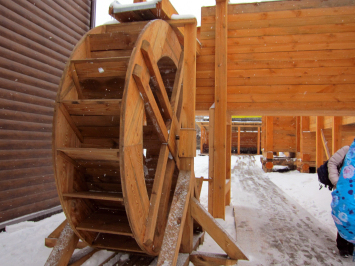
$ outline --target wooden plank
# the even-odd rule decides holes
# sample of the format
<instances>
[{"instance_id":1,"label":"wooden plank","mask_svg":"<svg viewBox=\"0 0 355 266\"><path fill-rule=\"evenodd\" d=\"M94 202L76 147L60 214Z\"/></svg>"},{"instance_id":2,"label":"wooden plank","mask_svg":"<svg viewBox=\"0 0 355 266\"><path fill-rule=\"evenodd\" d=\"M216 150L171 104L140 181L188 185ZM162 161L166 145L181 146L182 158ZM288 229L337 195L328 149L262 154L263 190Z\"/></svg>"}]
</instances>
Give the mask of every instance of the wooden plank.
<instances>
[{"instance_id":1,"label":"wooden plank","mask_svg":"<svg viewBox=\"0 0 355 266\"><path fill-rule=\"evenodd\" d=\"M149 85L149 80L144 79L148 76L143 74L143 67L139 66L140 65L135 65L134 70L132 74L143 99L145 104L145 109L153 123L155 129L157 133L159 138L163 143L167 143L168 139L168 132L165 125L164 121L160 112L157 104L155 101L154 96Z\"/></svg>"},{"instance_id":2,"label":"wooden plank","mask_svg":"<svg viewBox=\"0 0 355 266\"><path fill-rule=\"evenodd\" d=\"M337 116L333 116L332 119L332 154L333 154L341 148L341 133L342 117Z\"/></svg>"},{"instance_id":3,"label":"wooden plank","mask_svg":"<svg viewBox=\"0 0 355 266\"><path fill-rule=\"evenodd\" d=\"M144 243L148 245L154 241L154 236L157 222L158 214L162 192L164 180L167 164L169 154L169 150L167 144L162 144L160 150L159 157L157 165L155 174L153 187L150 199L149 213L148 216L146 228L144 239Z\"/></svg>"},{"instance_id":4,"label":"wooden plank","mask_svg":"<svg viewBox=\"0 0 355 266\"><path fill-rule=\"evenodd\" d=\"M84 115L95 116L102 115L100 116L106 115L110 115L119 116L121 109L121 100L116 100L107 99L103 100L79 100L75 101L65 100L61 102L66 108L70 115Z\"/></svg>"},{"instance_id":5,"label":"wooden plank","mask_svg":"<svg viewBox=\"0 0 355 266\"><path fill-rule=\"evenodd\" d=\"M322 116L317 116L316 119L316 167L319 168L322 164L323 166L323 153L322 136L321 131L323 128L324 121L324 117Z\"/></svg>"},{"instance_id":6,"label":"wooden plank","mask_svg":"<svg viewBox=\"0 0 355 266\"><path fill-rule=\"evenodd\" d=\"M63 193L63 197L76 198L90 199L103 200L121 202L123 202L123 197L122 193L117 193L101 192L97 192L85 191L83 192Z\"/></svg>"},{"instance_id":7,"label":"wooden plank","mask_svg":"<svg viewBox=\"0 0 355 266\"><path fill-rule=\"evenodd\" d=\"M145 40L142 41L141 49L145 62L149 70L151 81L153 84L156 89L157 87L156 94L159 102L162 108L162 114L165 119L172 119L173 114L171 106L169 102L169 100L159 69L151 47L149 42Z\"/></svg>"},{"instance_id":8,"label":"wooden plank","mask_svg":"<svg viewBox=\"0 0 355 266\"><path fill-rule=\"evenodd\" d=\"M132 232L129 225L127 218L121 215L101 213L95 213L91 214L75 228L78 230L83 230L103 233L107 233L121 235L133 236Z\"/></svg>"},{"instance_id":9,"label":"wooden plank","mask_svg":"<svg viewBox=\"0 0 355 266\"><path fill-rule=\"evenodd\" d=\"M67 266L70 259L79 240L79 239L69 225L70 224L66 224L59 238L55 247L54 247L45 264L45 266Z\"/></svg>"},{"instance_id":10,"label":"wooden plank","mask_svg":"<svg viewBox=\"0 0 355 266\"><path fill-rule=\"evenodd\" d=\"M157 265L176 265L177 259L178 257L183 228L184 222L185 224L186 214L190 200L191 184L191 171L187 171L181 170L178 178L175 190L174 195L169 214L167 226L158 260Z\"/></svg>"},{"instance_id":11,"label":"wooden plank","mask_svg":"<svg viewBox=\"0 0 355 266\"><path fill-rule=\"evenodd\" d=\"M98 237L93 243L92 246L98 248L104 249L117 250L129 252L143 253L142 251L136 242L135 239L129 236L120 236L109 234L104 234L100 233Z\"/></svg>"},{"instance_id":12,"label":"wooden plank","mask_svg":"<svg viewBox=\"0 0 355 266\"><path fill-rule=\"evenodd\" d=\"M95 51L116 50L128 50L133 49L135 43L138 37L138 32L133 31L132 33L125 31L126 32L122 32L116 31L118 32L112 32L97 34L90 34L87 38L89 39L90 47L90 51Z\"/></svg>"},{"instance_id":13,"label":"wooden plank","mask_svg":"<svg viewBox=\"0 0 355 266\"><path fill-rule=\"evenodd\" d=\"M218 223L204 208L195 198L192 198L190 204L192 211L192 216L205 230L216 242L227 254L230 258L238 260L249 260L242 251L234 241L227 231L222 228Z\"/></svg>"},{"instance_id":14,"label":"wooden plank","mask_svg":"<svg viewBox=\"0 0 355 266\"><path fill-rule=\"evenodd\" d=\"M75 65L76 74L77 74L79 81L87 79L99 78L108 77L114 77L125 78L126 73L129 60L129 56L124 57L118 57L102 58L98 58L71 60L71 63Z\"/></svg>"},{"instance_id":15,"label":"wooden plank","mask_svg":"<svg viewBox=\"0 0 355 266\"><path fill-rule=\"evenodd\" d=\"M59 148L58 151L61 151L74 160L94 160L113 161L119 161L119 149L108 149L86 148Z\"/></svg>"},{"instance_id":16,"label":"wooden plank","mask_svg":"<svg viewBox=\"0 0 355 266\"><path fill-rule=\"evenodd\" d=\"M225 184L226 170L225 166L226 158L226 125L227 103L227 27L228 23L227 19L228 1L220 1L216 3L216 41L215 64L215 121L214 144L214 172L215 170L214 176L213 187L214 191L213 196L213 217L225 219Z\"/></svg>"},{"instance_id":17,"label":"wooden plank","mask_svg":"<svg viewBox=\"0 0 355 266\"><path fill-rule=\"evenodd\" d=\"M196 266L209 266L230 265L235 265L237 262L237 260L230 259L226 254L219 254L196 251L193 251L190 255L190 261Z\"/></svg>"}]
</instances>

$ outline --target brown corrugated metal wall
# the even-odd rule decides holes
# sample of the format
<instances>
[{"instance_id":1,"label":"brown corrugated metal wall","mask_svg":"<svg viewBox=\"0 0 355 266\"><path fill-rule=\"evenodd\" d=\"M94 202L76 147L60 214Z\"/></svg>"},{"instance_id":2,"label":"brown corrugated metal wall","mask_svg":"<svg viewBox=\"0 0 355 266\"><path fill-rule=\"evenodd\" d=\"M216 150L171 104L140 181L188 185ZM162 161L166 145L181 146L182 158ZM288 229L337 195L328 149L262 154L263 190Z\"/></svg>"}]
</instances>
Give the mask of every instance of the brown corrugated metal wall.
<instances>
[{"instance_id":1,"label":"brown corrugated metal wall","mask_svg":"<svg viewBox=\"0 0 355 266\"><path fill-rule=\"evenodd\" d=\"M75 45L90 27L92 17L91 10L92 0L84 0L64 1L60 0L48 1L0 0L0 223L59 205L53 174L51 148L52 120L54 101L64 66Z\"/></svg>"}]
</instances>

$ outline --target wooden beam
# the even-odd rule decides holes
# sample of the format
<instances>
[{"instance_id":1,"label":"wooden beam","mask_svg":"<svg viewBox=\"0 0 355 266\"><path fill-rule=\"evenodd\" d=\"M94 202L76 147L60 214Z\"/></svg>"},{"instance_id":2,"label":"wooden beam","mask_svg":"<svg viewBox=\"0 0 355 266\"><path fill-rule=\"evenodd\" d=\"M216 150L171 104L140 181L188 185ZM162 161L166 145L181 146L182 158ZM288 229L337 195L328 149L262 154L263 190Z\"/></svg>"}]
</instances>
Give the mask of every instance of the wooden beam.
<instances>
[{"instance_id":1,"label":"wooden beam","mask_svg":"<svg viewBox=\"0 0 355 266\"><path fill-rule=\"evenodd\" d=\"M182 82L184 75L183 76L184 64L184 53L182 50L180 57L176 74L175 73L175 78L173 88L171 97L170 102L173 113L176 114L180 97L181 93Z\"/></svg>"},{"instance_id":2,"label":"wooden beam","mask_svg":"<svg viewBox=\"0 0 355 266\"><path fill-rule=\"evenodd\" d=\"M323 129L324 125L324 117L322 116L317 116L316 121L316 168L319 168L323 163L323 158L324 154L323 153L322 134L321 130Z\"/></svg>"},{"instance_id":3,"label":"wooden beam","mask_svg":"<svg viewBox=\"0 0 355 266\"><path fill-rule=\"evenodd\" d=\"M195 110L196 88L196 27L197 23L192 24L186 24L184 28L184 44L183 89L183 97L181 127L185 129L195 130ZM187 217L184 226L180 249L182 253L191 253L193 246L193 221L190 208L187 209ZM194 181L194 160L195 152L192 154L190 154L191 157L186 157L180 158L180 169L191 172L192 173L191 180L191 185L188 191L192 191L195 186ZM189 140L186 140L187 143L191 143L196 148L196 133L193 134L189 135Z\"/></svg>"},{"instance_id":4,"label":"wooden beam","mask_svg":"<svg viewBox=\"0 0 355 266\"><path fill-rule=\"evenodd\" d=\"M213 187L214 179L214 166L215 168L214 159L214 137L215 125L214 127L215 119L215 109L214 104L209 110L209 173L208 177L211 181L209 182L208 191L208 210L211 215L213 215L213 206L214 206L213 202L214 196L213 198L214 191Z\"/></svg>"},{"instance_id":5,"label":"wooden beam","mask_svg":"<svg viewBox=\"0 0 355 266\"><path fill-rule=\"evenodd\" d=\"M333 154L341 148L341 133L342 117L337 116L333 116L332 119L332 154Z\"/></svg>"},{"instance_id":6,"label":"wooden beam","mask_svg":"<svg viewBox=\"0 0 355 266\"><path fill-rule=\"evenodd\" d=\"M192 214L193 218L197 221L216 242L227 254L231 258L237 260L248 260L248 259L225 229L221 226L218 223L204 208L195 198L192 198L190 205L191 206Z\"/></svg>"},{"instance_id":7,"label":"wooden beam","mask_svg":"<svg viewBox=\"0 0 355 266\"><path fill-rule=\"evenodd\" d=\"M225 164L226 160L226 127L227 105L227 45L228 5L228 0L218 0L216 3L216 13L215 32L216 36L215 43L215 125L214 148L215 152L214 159L214 171L215 169L213 187L214 191L213 196L213 217L225 219L225 186L226 168Z\"/></svg>"},{"instance_id":8,"label":"wooden beam","mask_svg":"<svg viewBox=\"0 0 355 266\"><path fill-rule=\"evenodd\" d=\"M223 254L208 253L204 252L197 251L193 251L190 255L190 261L196 266L210 266L231 265L235 265L237 262L237 260L230 259L227 255Z\"/></svg>"},{"instance_id":9,"label":"wooden beam","mask_svg":"<svg viewBox=\"0 0 355 266\"><path fill-rule=\"evenodd\" d=\"M260 134L260 127L258 127L258 131L257 142L257 153L259 156L260 152L260 147L261 143Z\"/></svg>"},{"instance_id":10,"label":"wooden beam","mask_svg":"<svg viewBox=\"0 0 355 266\"><path fill-rule=\"evenodd\" d=\"M238 126L238 141L237 145L238 151L238 156L240 153L240 149L241 145L240 141L241 135L240 128L242 127Z\"/></svg>"},{"instance_id":11,"label":"wooden beam","mask_svg":"<svg viewBox=\"0 0 355 266\"><path fill-rule=\"evenodd\" d=\"M191 177L192 179L191 171L187 171L181 170L178 178L171 206L166 229L160 253L158 259L157 265L176 265L177 260L185 221L186 217L187 210L189 205L190 199Z\"/></svg>"},{"instance_id":12,"label":"wooden beam","mask_svg":"<svg viewBox=\"0 0 355 266\"><path fill-rule=\"evenodd\" d=\"M70 259L76 247L79 240L79 239L71 228L69 224L67 223L64 228L58 240L56 245L53 249L45 264L45 266L67 266Z\"/></svg>"},{"instance_id":13,"label":"wooden beam","mask_svg":"<svg viewBox=\"0 0 355 266\"><path fill-rule=\"evenodd\" d=\"M324 134L323 129L321 129L321 133L322 141L323 146L327 160L329 160L330 156L330 154L326 139Z\"/></svg>"},{"instance_id":14,"label":"wooden beam","mask_svg":"<svg viewBox=\"0 0 355 266\"><path fill-rule=\"evenodd\" d=\"M265 135L266 133L266 139L265 152L273 152L273 137L274 139L273 130L273 122L274 118L271 116L267 116L266 119L266 130Z\"/></svg>"},{"instance_id":15,"label":"wooden beam","mask_svg":"<svg viewBox=\"0 0 355 266\"><path fill-rule=\"evenodd\" d=\"M231 124L232 120L231 116L227 116L227 123L226 134L227 132L226 141L226 145L227 143L226 150L226 180L231 180L231 159L232 151L231 153L232 143L232 128ZM225 191L225 205L228 206L230 205L231 196L231 192L230 189Z\"/></svg>"}]
</instances>

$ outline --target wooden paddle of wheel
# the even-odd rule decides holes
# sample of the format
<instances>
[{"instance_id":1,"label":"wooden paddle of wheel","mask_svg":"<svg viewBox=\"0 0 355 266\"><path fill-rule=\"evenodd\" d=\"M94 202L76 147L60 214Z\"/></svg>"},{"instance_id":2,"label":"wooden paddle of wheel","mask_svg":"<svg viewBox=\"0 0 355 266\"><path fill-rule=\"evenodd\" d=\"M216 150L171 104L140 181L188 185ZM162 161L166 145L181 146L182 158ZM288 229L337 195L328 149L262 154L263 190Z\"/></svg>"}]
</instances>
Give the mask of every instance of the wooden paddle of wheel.
<instances>
[{"instance_id":1,"label":"wooden paddle of wheel","mask_svg":"<svg viewBox=\"0 0 355 266\"><path fill-rule=\"evenodd\" d=\"M93 247L144 253L155 255L159 253L163 238L172 192L176 183L179 165L178 148L176 137L179 133L181 107L183 55L178 39L169 24L161 20L148 22L125 23L98 27L87 33L75 48L64 72L55 108L53 135L53 150L56 182L59 196L69 224L79 238Z\"/></svg>"}]
</instances>

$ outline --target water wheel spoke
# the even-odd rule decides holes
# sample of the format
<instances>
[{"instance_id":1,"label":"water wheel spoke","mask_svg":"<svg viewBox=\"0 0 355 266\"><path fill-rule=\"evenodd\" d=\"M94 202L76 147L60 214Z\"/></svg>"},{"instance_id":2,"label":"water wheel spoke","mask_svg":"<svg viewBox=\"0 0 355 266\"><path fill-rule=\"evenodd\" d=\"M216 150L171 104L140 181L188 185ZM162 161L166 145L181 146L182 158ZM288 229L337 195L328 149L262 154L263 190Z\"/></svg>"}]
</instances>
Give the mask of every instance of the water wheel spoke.
<instances>
[{"instance_id":1,"label":"water wheel spoke","mask_svg":"<svg viewBox=\"0 0 355 266\"><path fill-rule=\"evenodd\" d=\"M163 191L162 192L164 180L169 154L169 150L167 144L162 144L160 150L159 157L156 170L155 175L152 192L151 194L150 201L149 211L146 230L144 240L144 244L149 244L153 242L156 225L161 196Z\"/></svg>"},{"instance_id":2,"label":"water wheel spoke","mask_svg":"<svg viewBox=\"0 0 355 266\"><path fill-rule=\"evenodd\" d=\"M181 53L177 70L175 77L172 94L171 97L170 102L173 113L176 115L180 97L182 84L183 73L184 63L184 52L181 52Z\"/></svg>"},{"instance_id":3,"label":"water wheel spoke","mask_svg":"<svg viewBox=\"0 0 355 266\"><path fill-rule=\"evenodd\" d=\"M137 64L136 64L133 71L133 75L134 79L143 99L145 105L145 109L153 123L155 129L159 138L163 143L167 143L168 139L168 131L165 124L162 116L151 89L149 85L149 77L143 73L143 67Z\"/></svg>"},{"instance_id":4,"label":"water wheel spoke","mask_svg":"<svg viewBox=\"0 0 355 266\"><path fill-rule=\"evenodd\" d=\"M153 52L149 42L143 39L141 47L141 51L143 55L144 60L147 66L155 88L157 88L156 93L156 95L160 104L162 108L161 111L164 118L167 119L171 120L173 115L173 114L167 93L157 64L157 61L155 60Z\"/></svg>"}]
</instances>

